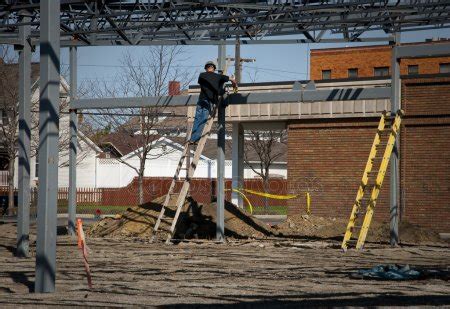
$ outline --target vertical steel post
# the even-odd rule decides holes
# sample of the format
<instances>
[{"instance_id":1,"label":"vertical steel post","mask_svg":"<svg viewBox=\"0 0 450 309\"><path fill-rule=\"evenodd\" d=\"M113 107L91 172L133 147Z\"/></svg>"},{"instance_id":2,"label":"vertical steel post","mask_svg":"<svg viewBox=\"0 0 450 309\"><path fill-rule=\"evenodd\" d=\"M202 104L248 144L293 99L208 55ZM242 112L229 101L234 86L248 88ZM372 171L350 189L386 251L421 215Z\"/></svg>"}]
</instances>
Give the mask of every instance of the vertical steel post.
<instances>
[{"instance_id":1,"label":"vertical steel post","mask_svg":"<svg viewBox=\"0 0 450 309\"><path fill-rule=\"evenodd\" d=\"M29 253L30 196L30 163L31 115L31 95L30 91L31 83L31 46L28 38L32 28L28 25L23 25L19 27L19 36L21 43L21 49L19 52L19 122L18 161L19 165L18 172L18 207L17 230L17 248L16 255L19 257L27 257ZM26 23L31 21L30 16L27 16L28 12L24 11L22 22Z\"/></svg>"},{"instance_id":2,"label":"vertical steel post","mask_svg":"<svg viewBox=\"0 0 450 309\"><path fill-rule=\"evenodd\" d=\"M244 131L241 124L238 122L233 122L232 135L232 188L240 188L243 186L244 178L244 164L243 160L244 146ZM232 203L236 205L241 208L243 208L243 202L242 198L240 194L236 192L232 192Z\"/></svg>"},{"instance_id":3,"label":"vertical steel post","mask_svg":"<svg viewBox=\"0 0 450 309\"><path fill-rule=\"evenodd\" d=\"M218 123L217 142L217 148L218 152L217 159L217 216L216 237L218 241L225 241L224 213L225 203L225 183L224 179L225 169L225 108L221 102L219 102L218 114L217 125ZM225 66L226 56L226 45L221 43L218 47L218 67L219 71L224 70Z\"/></svg>"},{"instance_id":4,"label":"vertical steel post","mask_svg":"<svg viewBox=\"0 0 450 309\"><path fill-rule=\"evenodd\" d=\"M77 146L77 119L76 110L70 110L70 131L69 158L69 181L68 204L68 233L73 236L76 235L75 220L76 222L76 193L77 189L76 180ZM70 47L70 100L72 101L76 99L77 93L77 47Z\"/></svg>"},{"instance_id":5,"label":"vertical steel post","mask_svg":"<svg viewBox=\"0 0 450 309\"><path fill-rule=\"evenodd\" d=\"M242 65L241 65L240 46L240 40L239 36L236 37L235 54L235 79L237 83L240 83L241 81L241 69Z\"/></svg>"},{"instance_id":6,"label":"vertical steel post","mask_svg":"<svg viewBox=\"0 0 450 309\"><path fill-rule=\"evenodd\" d=\"M398 245L399 237L398 223L399 219L400 190L399 167L399 137L398 135L390 160L390 242L392 246ZM392 49L391 70L391 115L393 116L396 114L397 110L401 108L401 91L400 68L400 59L397 58L397 47L400 43L400 33L395 33L395 45Z\"/></svg>"},{"instance_id":7,"label":"vertical steel post","mask_svg":"<svg viewBox=\"0 0 450 309\"><path fill-rule=\"evenodd\" d=\"M58 151L59 129L59 101L60 73L60 2L52 0L40 0L40 77L39 132L39 180L38 203L37 230L36 257L35 292L40 293L55 291L56 261L57 204L58 176Z\"/></svg>"}]
</instances>

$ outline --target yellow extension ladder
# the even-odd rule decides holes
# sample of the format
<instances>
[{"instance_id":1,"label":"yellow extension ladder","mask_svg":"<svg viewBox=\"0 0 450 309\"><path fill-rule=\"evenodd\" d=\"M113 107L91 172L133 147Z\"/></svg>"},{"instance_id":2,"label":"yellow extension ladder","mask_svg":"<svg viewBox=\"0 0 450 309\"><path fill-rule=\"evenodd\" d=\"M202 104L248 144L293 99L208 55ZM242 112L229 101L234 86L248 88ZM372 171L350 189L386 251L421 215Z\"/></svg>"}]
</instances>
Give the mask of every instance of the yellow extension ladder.
<instances>
[{"instance_id":1,"label":"yellow extension ladder","mask_svg":"<svg viewBox=\"0 0 450 309\"><path fill-rule=\"evenodd\" d=\"M206 122L200 139L197 144L194 154L191 157L191 151L189 145L189 140L193 130L189 130L183 152L179 161L169 189L158 217L153 230L153 235L152 239L155 239L158 230L172 196L177 195L176 210L174 217L172 220L170 229L168 233L166 242L169 242L173 238L178 218L185 202L189 189L191 183L191 179L196 169L199 160L211 130L214 120L214 116L218 105L214 104L213 109ZM180 173L182 170L186 170L186 176L183 182L180 192L175 192L176 183L179 179ZM191 159L189 165L187 158ZM184 162L186 159L186 165L183 167ZM170 222L169 218L165 219Z\"/></svg>"},{"instance_id":2,"label":"yellow extension ladder","mask_svg":"<svg viewBox=\"0 0 450 309\"><path fill-rule=\"evenodd\" d=\"M359 236L356 245L356 249L362 249L364 245L373 215L374 211L387 169L389 162L400 128L401 118L404 114L402 110L398 110L395 117L387 117L385 112L382 114L366 165L352 210L341 247L345 251L347 250L353 233L356 229L360 229ZM364 219L361 226L356 225L361 211L364 205L364 193L370 191L371 192L368 200L366 200L367 204ZM386 147L378 170L373 170L377 157L378 149L383 146ZM387 135L384 133L388 133L388 139L386 144L382 144L382 139ZM373 179L373 175L377 175L373 183L369 183L369 180ZM389 129L387 127L391 121Z\"/></svg>"}]
</instances>

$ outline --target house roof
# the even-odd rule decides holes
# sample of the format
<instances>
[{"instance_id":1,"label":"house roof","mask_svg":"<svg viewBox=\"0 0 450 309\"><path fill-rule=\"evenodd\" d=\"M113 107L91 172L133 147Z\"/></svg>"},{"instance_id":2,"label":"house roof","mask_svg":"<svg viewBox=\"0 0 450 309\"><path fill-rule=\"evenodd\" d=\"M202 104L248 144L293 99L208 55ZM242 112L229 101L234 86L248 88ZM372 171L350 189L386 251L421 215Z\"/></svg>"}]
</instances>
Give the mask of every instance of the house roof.
<instances>
[{"instance_id":1,"label":"house roof","mask_svg":"<svg viewBox=\"0 0 450 309\"><path fill-rule=\"evenodd\" d=\"M212 160L217 159L217 139L209 138L206 143L202 155ZM279 153L282 155L275 162L287 162L287 145L279 142L275 142L273 148L274 153ZM247 155L247 159L252 162L256 162L260 161L260 159L255 151L249 147L243 147L248 151ZM232 140L226 140L225 147L225 160L232 160ZM172 137L164 137L173 141L178 144L183 145L185 141L185 137ZM249 141L244 141L247 145L248 146Z\"/></svg>"},{"instance_id":2,"label":"house roof","mask_svg":"<svg viewBox=\"0 0 450 309\"><path fill-rule=\"evenodd\" d=\"M129 134L129 133L123 131L112 133L99 138L98 145L103 149L106 145L114 147L120 154L122 156L126 155L140 148L144 141L144 137L140 135ZM159 136L155 135L155 140L159 138Z\"/></svg>"},{"instance_id":3,"label":"house roof","mask_svg":"<svg viewBox=\"0 0 450 309\"><path fill-rule=\"evenodd\" d=\"M184 106L180 107L164 107L160 114L168 115L162 120L153 126L155 130L170 131L176 130L178 128L185 129L187 122L187 114L188 106ZM140 130L139 116L135 116L130 118L130 120L123 125L124 129L126 126L127 130L135 130L137 131Z\"/></svg>"},{"instance_id":4,"label":"house roof","mask_svg":"<svg viewBox=\"0 0 450 309\"><path fill-rule=\"evenodd\" d=\"M102 148L102 146L114 147L123 156L128 155L142 147L143 137L139 135L132 135L124 133L113 133L101 138L99 144ZM209 138L202 153L203 156L212 160L217 160L217 139ZM275 162L287 162L287 146L285 143L275 142L273 148L274 153L280 153L281 155ZM179 136L163 136L156 134L152 137L152 143L163 138L169 141L171 141L183 147L186 141L185 137ZM248 150L247 157L250 162L256 162L260 161L259 157L251 147L244 147ZM232 144L231 140L226 140L225 159L230 161L232 158Z\"/></svg>"}]
</instances>

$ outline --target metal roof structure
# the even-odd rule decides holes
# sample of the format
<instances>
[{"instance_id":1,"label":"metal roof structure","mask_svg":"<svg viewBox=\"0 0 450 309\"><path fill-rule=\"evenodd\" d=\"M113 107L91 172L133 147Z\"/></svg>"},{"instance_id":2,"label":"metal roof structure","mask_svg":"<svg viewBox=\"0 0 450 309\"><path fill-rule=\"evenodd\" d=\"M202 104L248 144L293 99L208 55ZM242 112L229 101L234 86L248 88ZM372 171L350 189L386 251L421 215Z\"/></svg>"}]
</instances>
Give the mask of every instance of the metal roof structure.
<instances>
[{"instance_id":1,"label":"metal roof structure","mask_svg":"<svg viewBox=\"0 0 450 309\"><path fill-rule=\"evenodd\" d=\"M233 44L238 36L245 43L252 44L359 41L387 41L392 33L399 32L450 27L450 1L430 0L403 0L397 1L383 0L303 0L299 1L263 0L236 0L232 1L214 0L191 1L137 0L60 0L60 25L61 47L74 46L98 46L117 45L218 44L222 42ZM19 39L19 25L31 25L30 39L33 45L39 44L40 10L40 0L0 0L0 43L15 44ZM364 32L382 30L388 36L375 38L363 37ZM298 39L285 39L290 35L303 35ZM267 40L268 37L284 36L279 40ZM24 16L29 16L30 20L23 21Z\"/></svg>"},{"instance_id":2,"label":"metal roof structure","mask_svg":"<svg viewBox=\"0 0 450 309\"><path fill-rule=\"evenodd\" d=\"M19 183L17 235L17 256L29 256L30 146L30 69L32 47L40 45L39 163L39 184L36 253L35 292L55 292L56 271L57 187L58 171L60 47L70 47L70 95L71 99L70 126L68 232L75 234L76 201L77 123L76 108L87 108L97 104L103 108L116 108L124 105L149 106L158 102L182 105L196 104L192 97L152 97L149 103L135 97L125 100L77 101L77 46L84 46L199 44L218 45L218 69L224 69L226 56L225 44L234 44L239 39L244 44L272 44L329 42L388 41L393 43L391 87L383 89L294 90L288 93L254 94L230 96L229 103L286 103L312 100L352 99L366 96L372 98L390 96L391 112L400 109L400 57L429 57L448 54L448 44L417 49L400 46L399 32L450 27L450 0L360 0L303 0L299 1L263 0L234 0L230 1L212 0L191 1L135 0L0 0L0 44L15 44L19 53ZM218 109L217 150L217 240L224 240L225 105L220 104ZM394 151L391 161L390 184L391 242L394 246L398 241L398 213L400 197L399 164L398 152ZM239 141L243 135L238 125L233 127L234 147L238 161L242 148ZM236 165L233 172L237 180L242 170ZM381 37L365 34L369 32L382 33Z\"/></svg>"}]
</instances>

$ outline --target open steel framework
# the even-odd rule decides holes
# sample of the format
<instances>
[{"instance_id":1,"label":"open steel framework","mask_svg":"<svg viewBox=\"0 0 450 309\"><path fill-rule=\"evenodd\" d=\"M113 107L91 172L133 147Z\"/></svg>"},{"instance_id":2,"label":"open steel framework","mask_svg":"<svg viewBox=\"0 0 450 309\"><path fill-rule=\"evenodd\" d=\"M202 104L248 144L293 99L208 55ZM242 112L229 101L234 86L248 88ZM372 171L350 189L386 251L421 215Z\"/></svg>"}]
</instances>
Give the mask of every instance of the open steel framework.
<instances>
[{"instance_id":1,"label":"open steel framework","mask_svg":"<svg viewBox=\"0 0 450 309\"><path fill-rule=\"evenodd\" d=\"M18 256L28 256L30 180L30 72L31 53L35 45L40 45L40 106L39 183L37 231L35 292L51 292L55 291L57 178L58 174L59 100L60 47L70 47L71 104L70 127L71 136L70 157L69 232L74 233L76 182L76 109L117 107L122 104L129 106L150 106L162 101L169 105L179 101L179 105L195 105L195 98L157 97L145 102L136 98L113 101L103 100L95 102L77 100L76 69L76 53L78 47L116 45L162 45L179 44L218 45L219 67L223 67L225 60L225 44L234 44L238 37L242 44L290 44L312 42L332 42L387 41L395 45L392 60L392 82L390 88L374 90L343 89L337 92L306 91L293 91L282 95L282 102L299 102L316 99L330 100L338 95L343 99L391 97L391 111L395 112L400 106L400 82L399 61L401 57L424 57L449 54L450 44L441 44L417 50L412 46L399 46L399 32L450 27L450 1L427 0L393 1L348 1L342 0L324 1L238 1L161 1L125 0L121 1L93 0L2 0L0 4L0 44L14 44L20 53L19 104L19 200L17 250ZM220 108L218 118L218 237L223 238L224 142L224 129L225 115L224 108ZM397 211L399 203L398 160L398 151L394 151L391 161L391 222L391 240L394 245L398 240ZM272 93L230 97L230 104L270 103L280 99L280 95ZM380 37L362 37L365 32L381 29L384 34ZM282 35L281 39L266 39ZM295 38L285 37L294 34Z\"/></svg>"},{"instance_id":2,"label":"open steel framework","mask_svg":"<svg viewBox=\"0 0 450 309\"><path fill-rule=\"evenodd\" d=\"M450 1L428 0L391 1L369 0L354 1L350 0L255 1L244 1L240 0L228 1L214 0L190 1L134 0L61 0L59 24L61 47L72 46L174 44L206 44L239 37L249 44L260 43L267 44L271 42L260 42L265 37L296 35L303 35L302 39L284 40L291 43L378 40L385 40L385 38L361 38L362 34L370 30L380 30L386 33L390 33L447 27L450 14ZM40 42L40 23L43 18L39 1L23 0L2 0L0 4L0 41L15 44L18 40L19 26L30 25L29 38L34 45ZM341 34L341 38L333 39L323 38L326 33ZM29 20L23 20L24 15L29 16Z\"/></svg>"}]
</instances>

